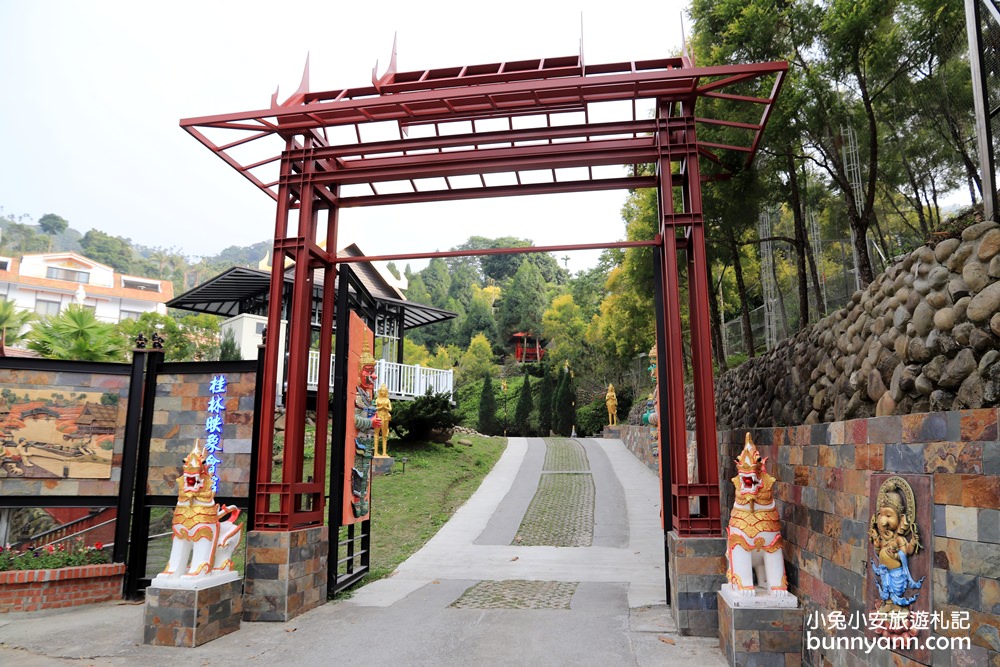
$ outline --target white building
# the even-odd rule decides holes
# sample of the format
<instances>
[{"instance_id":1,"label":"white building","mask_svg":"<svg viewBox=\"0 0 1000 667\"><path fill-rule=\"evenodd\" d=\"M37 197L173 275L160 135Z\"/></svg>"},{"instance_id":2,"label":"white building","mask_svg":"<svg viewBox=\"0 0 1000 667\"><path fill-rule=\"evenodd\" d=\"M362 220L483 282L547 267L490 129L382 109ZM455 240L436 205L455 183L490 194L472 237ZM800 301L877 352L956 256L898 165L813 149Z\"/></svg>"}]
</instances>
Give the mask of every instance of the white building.
<instances>
[{"instance_id":1,"label":"white building","mask_svg":"<svg viewBox=\"0 0 1000 667\"><path fill-rule=\"evenodd\" d=\"M19 309L33 312L40 316L55 316L72 304L77 303L93 310L99 320L114 323L127 319L136 319L144 312L156 312L166 314L166 302L173 298L173 284L168 281L125 275L115 272L112 268L71 252L26 255L18 258L0 256L0 300L14 301Z\"/></svg>"}]
</instances>

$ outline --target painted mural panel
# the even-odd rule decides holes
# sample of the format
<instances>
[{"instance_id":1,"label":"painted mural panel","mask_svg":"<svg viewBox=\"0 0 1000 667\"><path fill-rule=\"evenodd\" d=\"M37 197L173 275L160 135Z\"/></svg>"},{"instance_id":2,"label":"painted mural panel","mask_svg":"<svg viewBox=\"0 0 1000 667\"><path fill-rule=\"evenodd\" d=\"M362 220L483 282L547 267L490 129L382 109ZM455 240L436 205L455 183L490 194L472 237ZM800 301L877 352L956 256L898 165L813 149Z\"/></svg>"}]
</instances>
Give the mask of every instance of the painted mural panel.
<instances>
[{"instance_id":1,"label":"painted mural panel","mask_svg":"<svg viewBox=\"0 0 1000 667\"><path fill-rule=\"evenodd\" d=\"M124 440L129 377L126 373L107 373L3 368L0 374L0 496L66 495L113 496L117 491Z\"/></svg>"},{"instance_id":2,"label":"painted mural panel","mask_svg":"<svg viewBox=\"0 0 1000 667\"><path fill-rule=\"evenodd\" d=\"M60 389L31 389L6 387L0 394L0 442L3 448L0 477L100 479L110 478L119 412L117 392L83 391Z\"/></svg>"}]
</instances>

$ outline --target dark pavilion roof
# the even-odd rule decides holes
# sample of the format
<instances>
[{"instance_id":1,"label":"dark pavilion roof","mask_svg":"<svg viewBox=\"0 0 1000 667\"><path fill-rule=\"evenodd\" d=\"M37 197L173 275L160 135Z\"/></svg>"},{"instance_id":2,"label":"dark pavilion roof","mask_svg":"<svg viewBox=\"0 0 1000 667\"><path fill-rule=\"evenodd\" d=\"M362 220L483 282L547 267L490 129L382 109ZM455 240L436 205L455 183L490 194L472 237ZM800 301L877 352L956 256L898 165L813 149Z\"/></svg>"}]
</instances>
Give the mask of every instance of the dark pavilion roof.
<instances>
[{"instance_id":1,"label":"dark pavilion roof","mask_svg":"<svg viewBox=\"0 0 1000 667\"><path fill-rule=\"evenodd\" d=\"M243 313L266 314L269 298L271 275L269 271L242 267L233 267L167 302L168 307L190 311L232 317ZM403 312L403 329L410 329L454 318L457 313L405 300L400 291L388 283L371 264L362 262L349 264L355 276L365 289L378 304L391 310ZM314 284L314 302L321 300L323 277L323 269L317 271ZM342 256L360 256L361 252L355 244L337 253ZM285 283L289 291L292 283L291 276L286 272Z\"/></svg>"}]
</instances>

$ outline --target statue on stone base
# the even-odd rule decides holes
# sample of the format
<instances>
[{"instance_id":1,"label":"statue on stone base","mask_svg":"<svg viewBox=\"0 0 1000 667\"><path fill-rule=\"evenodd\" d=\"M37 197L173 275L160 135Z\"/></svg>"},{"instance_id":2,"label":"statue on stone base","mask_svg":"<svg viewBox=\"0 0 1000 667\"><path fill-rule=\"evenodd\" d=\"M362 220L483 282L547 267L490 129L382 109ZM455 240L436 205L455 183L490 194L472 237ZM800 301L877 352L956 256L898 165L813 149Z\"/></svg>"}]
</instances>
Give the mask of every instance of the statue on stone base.
<instances>
[{"instance_id":1,"label":"statue on stone base","mask_svg":"<svg viewBox=\"0 0 1000 667\"><path fill-rule=\"evenodd\" d=\"M222 506L215 503L211 476L205 461L205 452L196 441L192 450L183 461L182 475L177 478L178 499L173 516L173 542L167 566L152 582L153 587L166 587L197 588L199 583L213 582L218 579L231 580L239 576L233 565L232 556L241 539L243 527L236 523L240 512L236 506Z\"/></svg>"},{"instance_id":2,"label":"statue on stone base","mask_svg":"<svg viewBox=\"0 0 1000 667\"><path fill-rule=\"evenodd\" d=\"M736 494L728 528L727 555L728 562L727 577L731 590L739 596L750 597L757 595L754 583L754 572L757 577L757 585L763 587L765 596L776 598L789 597L782 547L783 542L780 530L780 518L774 499L773 483L777 480L765 471L766 458L761 457L748 432L743 450L736 460L737 476L733 478Z\"/></svg>"},{"instance_id":3,"label":"statue on stone base","mask_svg":"<svg viewBox=\"0 0 1000 667\"><path fill-rule=\"evenodd\" d=\"M605 399L608 415L608 426L615 426L617 423L617 412L618 404L615 390L613 384L609 384Z\"/></svg>"},{"instance_id":4,"label":"statue on stone base","mask_svg":"<svg viewBox=\"0 0 1000 667\"><path fill-rule=\"evenodd\" d=\"M388 388L385 384L381 384L378 390L378 396L375 402L376 408L376 415L381 422L375 432L375 437L374 444L376 456L387 457L387 443L389 431L389 426L391 418L392 404L388 396ZM379 454L379 445L381 441L381 454Z\"/></svg>"},{"instance_id":5,"label":"statue on stone base","mask_svg":"<svg viewBox=\"0 0 1000 667\"><path fill-rule=\"evenodd\" d=\"M372 355L367 340L365 340L359 362L358 375L355 397L355 408L354 421L356 429L354 466L351 471L352 509L354 516L358 518L366 516L369 512L369 483L374 447L375 431L381 428L381 420L378 416L375 399L376 361Z\"/></svg>"}]
</instances>

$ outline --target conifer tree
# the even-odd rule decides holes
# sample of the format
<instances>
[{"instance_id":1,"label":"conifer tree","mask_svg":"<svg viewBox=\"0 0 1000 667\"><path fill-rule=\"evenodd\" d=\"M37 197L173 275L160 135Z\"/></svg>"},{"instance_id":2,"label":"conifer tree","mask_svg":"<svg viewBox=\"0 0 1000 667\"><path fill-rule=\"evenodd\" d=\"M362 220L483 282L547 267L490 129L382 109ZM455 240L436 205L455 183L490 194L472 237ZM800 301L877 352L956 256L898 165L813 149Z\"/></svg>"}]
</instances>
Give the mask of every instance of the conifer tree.
<instances>
[{"instance_id":1,"label":"conifer tree","mask_svg":"<svg viewBox=\"0 0 1000 667\"><path fill-rule=\"evenodd\" d=\"M524 381L515 410L514 421L515 428L517 433L522 436L529 436L533 434L530 423L530 415L533 403L531 388L530 377L526 369L524 377Z\"/></svg>"},{"instance_id":2,"label":"conifer tree","mask_svg":"<svg viewBox=\"0 0 1000 667\"><path fill-rule=\"evenodd\" d=\"M487 373L484 377L484 382L480 398L479 409L478 428L479 432L485 435L497 435L502 432L496 416L497 405L495 396L493 390L491 376Z\"/></svg>"},{"instance_id":3,"label":"conifer tree","mask_svg":"<svg viewBox=\"0 0 1000 667\"><path fill-rule=\"evenodd\" d=\"M552 415L553 395L555 387L554 379L550 368L546 366L544 370L539 391L538 403L539 425L539 432L544 437L549 435L552 430Z\"/></svg>"},{"instance_id":4,"label":"conifer tree","mask_svg":"<svg viewBox=\"0 0 1000 667\"><path fill-rule=\"evenodd\" d=\"M558 435L564 435L566 422L564 414L561 409L563 401L563 396L566 390L566 374L563 368L559 368L555 383L555 390L552 398L551 409L551 423L552 431Z\"/></svg>"}]
</instances>

